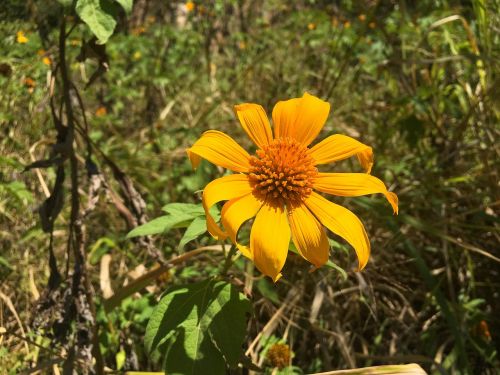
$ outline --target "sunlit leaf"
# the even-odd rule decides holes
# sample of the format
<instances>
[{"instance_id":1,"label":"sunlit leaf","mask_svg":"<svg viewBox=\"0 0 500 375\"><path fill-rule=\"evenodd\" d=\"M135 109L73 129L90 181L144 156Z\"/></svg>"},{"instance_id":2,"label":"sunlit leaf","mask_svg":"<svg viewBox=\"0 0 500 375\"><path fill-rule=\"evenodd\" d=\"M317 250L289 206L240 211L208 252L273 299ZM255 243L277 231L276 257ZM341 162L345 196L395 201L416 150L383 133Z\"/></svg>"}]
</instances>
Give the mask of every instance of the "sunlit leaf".
<instances>
[{"instance_id":1,"label":"sunlit leaf","mask_svg":"<svg viewBox=\"0 0 500 375\"><path fill-rule=\"evenodd\" d=\"M180 240L178 248L183 249L186 244L191 241L203 234L207 231L206 223L206 219L203 217L196 217L187 228L181 240Z\"/></svg>"},{"instance_id":2,"label":"sunlit leaf","mask_svg":"<svg viewBox=\"0 0 500 375\"><path fill-rule=\"evenodd\" d=\"M98 38L99 44L105 44L111 35L112 35L117 23L116 19L117 7L115 3L109 0L78 0L76 4L76 11L79 17L87 24L94 35Z\"/></svg>"},{"instance_id":3,"label":"sunlit leaf","mask_svg":"<svg viewBox=\"0 0 500 375\"><path fill-rule=\"evenodd\" d=\"M132 10L133 6L133 0L116 0L123 8L128 15Z\"/></svg>"},{"instance_id":4,"label":"sunlit leaf","mask_svg":"<svg viewBox=\"0 0 500 375\"><path fill-rule=\"evenodd\" d=\"M160 301L153 313L146 329L145 342L146 347L149 352L157 350L163 351L164 359L164 370L169 374L214 374L225 373L225 363L234 367L237 363L242 351L242 345L246 328L246 315L250 312L251 306L248 300L232 285L223 281L208 280L194 284L178 287L169 291Z\"/></svg>"},{"instance_id":5,"label":"sunlit leaf","mask_svg":"<svg viewBox=\"0 0 500 375\"><path fill-rule=\"evenodd\" d=\"M178 227L186 225L187 226L192 219L192 215L173 215L161 216L135 228L127 234L127 238L163 233L175 227Z\"/></svg>"}]
</instances>

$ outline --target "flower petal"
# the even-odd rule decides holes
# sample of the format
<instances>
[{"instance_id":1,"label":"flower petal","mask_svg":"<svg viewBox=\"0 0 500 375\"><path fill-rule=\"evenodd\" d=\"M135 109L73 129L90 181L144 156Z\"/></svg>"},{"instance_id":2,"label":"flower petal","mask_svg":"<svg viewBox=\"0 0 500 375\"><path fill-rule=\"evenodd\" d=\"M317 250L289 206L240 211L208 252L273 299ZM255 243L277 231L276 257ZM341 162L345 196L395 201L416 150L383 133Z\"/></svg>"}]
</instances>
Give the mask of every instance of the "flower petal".
<instances>
[{"instance_id":1,"label":"flower petal","mask_svg":"<svg viewBox=\"0 0 500 375\"><path fill-rule=\"evenodd\" d=\"M362 173L319 173L314 180L314 188L322 192L339 196L358 196L379 193L383 193L391 205L396 215L398 212L398 198L396 194L388 191L383 182L379 179L371 175Z\"/></svg>"},{"instance_id":2,"label":"flower petal","mask_svg":"<svg viewBox=\"0 0 500 375\"><path fill-rule=\"evenodd\" d=\"M370 244L365 230L363 225L356 215L349 210L343 207L329 201L318 194L313 192L305 201L306 205L321 223L334 233L345 239L354 249L357 255L359 264L358 270L363 269L367 264L370 253Z\"/></svg>"},{"instance_id":3,"label":"flower petal","mask_svg":"<svg viewBox=\"0 0 500 375\"><path fill-rule=\"evenodd\" d=\"M285 101L278 102L274 107L272 116L275 129L275 137L292 137L301 143L305 146L309 145L316 137L319 133L324 125L328 116L330 109L330 104L312 95L305 93L302 98L297 98Z\"/></svg>"},{"instance_id":4,"label":"flower petal","mask_svg":"<svg viewBox=\"0 0 500 375\"><path fill-rule=\"evenodd\" d=\"M323 164L331 162L343 160L356 154L360 163L367 173L370 173L373 165L373 153L372 148L350 137L340 134L336 134L326 138L310 149L310 154L315 160L317 164Z\"/></svg>"},{"instance_id":5,"label":"flower petal","mask_svg":"<svg viewBox=\"0 0 500 375\"><path fill-rule=\"evenodd\" d=\"M259 105L250 103L246 103L244 104L236 105L234 108L242 127L255 144L259 147L262 148L270 143L273 139L269 120L263 107Z\"/></svg>"},{"instance_id":6,"label":"flower petal","mask_svg":"<svg viewBox=\"0 0 500 375\"><path fill-rule=\"evenodd\" d=\"M276 282L281 276L280 272L284 265L286 260L290 238L290 229L284 208L280 207L273 207L265 203L257 214L251 230L250 241L250 247L254 262L257 267L261 272L270 277Z\"/></svg>"},{"instance_id":7,"label":"flower petal","mask_svg":"<svg viewBox=\"0 0 500 375\"><path fill-rule=\"evenodd\" d=\"M249 160L250 156L239 144L226 134L221 131L210 130L203 133L201 137L195 142L191 148L187 149L187 152L194 169L196 169L203 158L214 164L231 170L237 172L247 172L250 167Z\"/></svg>"},{"instance_id":8,"label":"flower petal","mask_svg":"<svg viewBox=\"0 0 500 375\"><path fill-rule=\"evenodd\" d=\"M207 222L207 229L212 236L218 240L225 239L228 235L216 223L209 211L212 206L221 201L234 199L245 195L251 193L252 188L246 174L233 174L214 180L207 185L203 191L203 197L202 201L206 216Z\"/></svg>"},{"instance_id":9,"label":"flower petal","mask_svg":"<svg viewBox=\"0 0 500 375\"><path fill-rule=\"evenodd\" d=\"M279 138L292 137L293 135L294 124L296 119L298 115L298 109L301 98L295 98L284 101L280 101L275 105L273 110L272 115L274 130L274 134L275 138Z\"/></svg>"},{"instance_id":10,"label":"flower petal","mask_svg":"<svg viewBox=\"0 0 500 375\"><path fill-rule=\"evenodd\" d=\"M299 253L308 261L318 268L325 264L327 262L329 254L329 243L324 229L320 222L313 215L306 206L302 205L293 209L288 216L291 229L292 239Z\"/></svg>"},{"instance_id":11,"label":"flower petal","mask_svg":"<svg viewBox=\"0 0 500 375\"><path fill-rule=\"evenodd\" d=\"M240 227L244 222L254 217L262 206L263 202L255 198L253 194L252 193L230 200L224 204L221 215L223 225L231 240L235 245L239 245L237 242L237 234ZM249 250L245 251L242 251L245 256L248 256ZM253 258L250 254L250 259L254 259ZM247 249L247 247L242 247Z\"/></svg>"}]
</instances>

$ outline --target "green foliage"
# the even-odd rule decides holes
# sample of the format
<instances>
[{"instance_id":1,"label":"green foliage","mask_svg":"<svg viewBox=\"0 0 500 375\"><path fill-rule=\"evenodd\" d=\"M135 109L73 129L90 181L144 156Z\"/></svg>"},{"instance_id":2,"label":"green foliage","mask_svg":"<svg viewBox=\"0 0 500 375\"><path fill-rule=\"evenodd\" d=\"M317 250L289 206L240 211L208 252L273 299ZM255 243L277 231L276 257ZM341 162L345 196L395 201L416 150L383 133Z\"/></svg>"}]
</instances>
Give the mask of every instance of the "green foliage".
<instances>
[{"instance_id":1,"label":"green foliage","mask_svg":"<svg viewBox=\"0 0 500 375\"><path fill-rule=\"evenodd\" d=\"M183 236L179 242L178 249L182 250L187 243L199 237L207 231L205 215L205 212L202 206L188 203L169 203L161 209L169 215L161 216L135 228L127 234L127 238L165 233L174 228L187 228ZM219 213L217 207L213 207L210 212L217 221L219 217Z\"/></svg>"},{"instance_id":2,"label":"green foliage","mask_svg":"<svg viewBox=\"0 0 500 375\"><path fill-rule=\"evenodd\" d=\"M231 284L222 281L206 280L198 283L177 287L168 291L162 298L153 313L146 329L145 344L148 352L158 351L162 352L165 371L170 374L189 374L224 373L226 364L231 367L235 367L241 356L247 316L251 309L249 301Z\"/></svg>"},{"instance_id":3,"label":"green foliage","mask_svg":"<svg viewBox=\"0 0 500 375\"><path fill-rule=\"evenodd\" d=\"M382 197L328 198L353 210L363 220L373 246L370 261L364 272L355 273L356 261L351 248L339 238L330 241L331 255L327 265L309 274L310 266L291 249L281 280L276 284L259 276L251 263L238 254L226 278L246 287L255 311L242 344L246 351L267 325L266 336L289 344L294 352L292 371L315 372L415 358L431 373L490 373L498 367L499 327L495 292L498 286L498 141L498 94L500 63L499 1L338 2L234 1L195 2L197 8L187 13L182 2L148 2L146 9L129 1L47 1L25 2L6 0L0 7L0 275L3 293L11 299L26 330L36 305L32 283L43 297L49 276L48 244L52 241L61 274L75 258L68 250L67 228L71 222L69 181L64 184L64 206L55 225L53 239L41 230L38 209L56 180L53 168L21 172L31 162L50 158L57 144L50 103L61 99L59 70L58 41L63 2L68 34L66 49L69 75L85 105L76 109L80 131L87 130L92 143L92 158L105 181L94 209L87 212L89 177L85 165L88 143L80 134L74 144L77 152L88 277L96 298L100 348L105 366L116 371L161 369L165 358L185 354L185 327L173 328L152 356L142 346L146 326L160 292L168 287L186 300L189 287L219 272L225 260L222 251L209 251L173 267L161 277L152 279L108 314L103 310L100 292L100 258L110 254L110 285L115 293L158 265L140 236L148 235L160 254L174 257L193 240L197 245L217 245L206 232L204 212L199 202L200 190L223 171L203 162L194 173L184 151L208 128L228 133L252 153L254 147L239 127L231 106L243 102L259 102L270 115L275 101L302 95L306 90L330 102L333 110L319 138L335 133L348 134L374 147L375 159L374 173L399 195L401 216L393 217ZM22 333L12 311L3 302L2 325L17 334L0 337L0 366L15 374L50 362L67 352L50 331L29 329L36 344L28 343L31 355L23 347ZM154 220L131 231L118 200L134 215L136 207L122 193L128 187L114 178L114 170L104 161L104 154L122 170L146 202L145 213ZM209 329L197 351L214 353L214 364L224 369L227 362ZM356 162L346 161L320 167L323 172L360 171ZM95 35L106 48L80 59ZM259 340L260 348L252 353L263 368L266 343ZM244 242L250 233L247 223L239 233ZM27 43L17 43L17 32L26 34ZM288 298L292 287L299 301ZM198 305L194 306L186 316L197 314ZM77 102L76 91L71 92L71 102ZM196 357L193 344L189 355Z\"/></svg>"},{"instance_id":4,"label":"green foliage","mask_svg":"<svg viewBox=\"0 0 500 375\"><path fill-rule=\"evenodd\" d=\"M76 12L79 16L88 26L92 32L97 38L99 44L105 44L113 33L117 23L118 9L116 2L113 0L77 0L76 5ZM116 0L124 9L128 14L132 8L133 0Z\"/></svg>"}]
</instances>

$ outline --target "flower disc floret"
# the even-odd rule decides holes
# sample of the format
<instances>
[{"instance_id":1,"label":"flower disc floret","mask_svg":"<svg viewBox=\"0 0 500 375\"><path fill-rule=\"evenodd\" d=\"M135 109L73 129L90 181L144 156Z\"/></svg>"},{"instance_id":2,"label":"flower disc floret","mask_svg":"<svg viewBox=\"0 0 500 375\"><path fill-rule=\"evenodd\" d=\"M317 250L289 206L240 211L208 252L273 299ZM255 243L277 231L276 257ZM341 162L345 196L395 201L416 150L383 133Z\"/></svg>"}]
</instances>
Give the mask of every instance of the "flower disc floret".
<instances>
[{"instance_id":1,"label":"flower disc floret","mask_svg":"<svg viewBox=\"0 0 500 375\"><path fill-rule=\"evenodd\" d=\"M308 153L308 149L294 139L286 137L273 140L270 144L257 151L255 156L250 157L250 162L249 179L253 189L253 194L260 199L274 205L284 205L291 207L301 204L312 192L314 178L317 176L318 172L313 159Z\"/></svg>"}]
</instances>

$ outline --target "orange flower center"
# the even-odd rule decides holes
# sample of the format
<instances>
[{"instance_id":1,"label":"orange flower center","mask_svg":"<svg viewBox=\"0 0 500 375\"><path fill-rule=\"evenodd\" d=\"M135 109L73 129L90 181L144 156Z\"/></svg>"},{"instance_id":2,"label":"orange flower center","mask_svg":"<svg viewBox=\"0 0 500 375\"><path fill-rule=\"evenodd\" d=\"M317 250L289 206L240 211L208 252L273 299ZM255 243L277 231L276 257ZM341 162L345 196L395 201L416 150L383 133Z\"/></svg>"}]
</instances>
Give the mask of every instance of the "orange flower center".
<instances>
[{"instance_id":1,"label":"orange flower center","mask_svg":"<svg viewBox=\"0 0 500 375\"><path fill-rule=\"evenodd\" d=\"M318 172L314 165L314 161L308 153L308 149L292 138L280 138L274 140L268 145L256 152L256 156L251 156L250 161L251 167L249 173L249 178L253 188L254 195L261 199L266 200L269 204L294 206L299 204L312 193L313 179Z\"/></svg>"}]
</instances>

